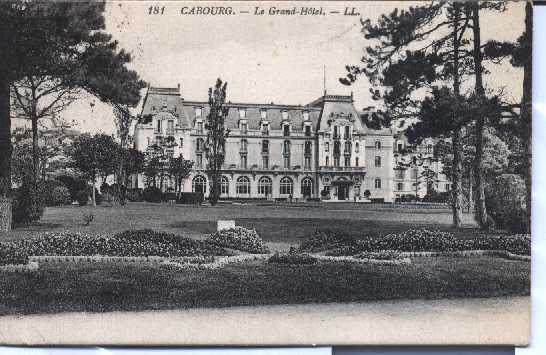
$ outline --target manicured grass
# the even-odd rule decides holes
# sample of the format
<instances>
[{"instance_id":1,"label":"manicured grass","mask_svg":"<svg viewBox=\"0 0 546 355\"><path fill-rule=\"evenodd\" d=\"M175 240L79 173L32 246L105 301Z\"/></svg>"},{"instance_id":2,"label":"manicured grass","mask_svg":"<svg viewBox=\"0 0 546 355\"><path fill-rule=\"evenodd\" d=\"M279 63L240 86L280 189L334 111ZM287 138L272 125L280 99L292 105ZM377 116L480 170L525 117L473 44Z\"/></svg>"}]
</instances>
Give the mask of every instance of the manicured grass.
<instances>
[{"instance_id":1,"label":"manicured grass","mask_svg":"<svg viewBox=\"0 0 546 355\"><path fill-rule=\"evenodd\" d=\"M0 272L0 315L86 311L98 312L113 311L130 311L203 307L222 307L227 306L357 301L395 299L465 297L489 297L507 295L528 295L530 288L530 263L496 258L483 257L479 258L415 258L412 264L395 266L379 265L328 264L306 265L281 265L258 261L232 265L218 270L183 271L169 270L155 266L141 266L133 264L44 264L38 271L31 273L14 273Z\"/></svg>"},{"instance_id":2,"label":"manicured grass","mask_svg":"<svg viewBox=\"0 0 546 355\"><path fill-rule=\"evenodd\" d=\"M143 203L133 203L123 207L78 207L72 206L47 209L40 223L32 226L18 228L9 233L0 233L0 240L9 240L33 237L40 232L65 230L99 234L113 234L129 229L142 229L147 228L195 238L203 238L208 234L216 231L216 220L221 219L234 219L238 225L250 228L256 228L260 235L266 242L275 243L281 248L298 244L318 229L329 229L350 234L356 237L366 235L377 235L390 232L397 232L422 226L435 229L450 230L451 216L448 210L438 210L399 208L387 208L383 205L370 205L347 203L335 204L331 203L313 204L287 204L270 206L223 204L213 207L207 206L197 207L193 206ZM464 220L467 228L454 231L458 237L465 238L475 236L478 232L470 215L466 214ZM82 214L90 212L96 216L89 227L82 226Z\"/></svg>"}]
</instances>

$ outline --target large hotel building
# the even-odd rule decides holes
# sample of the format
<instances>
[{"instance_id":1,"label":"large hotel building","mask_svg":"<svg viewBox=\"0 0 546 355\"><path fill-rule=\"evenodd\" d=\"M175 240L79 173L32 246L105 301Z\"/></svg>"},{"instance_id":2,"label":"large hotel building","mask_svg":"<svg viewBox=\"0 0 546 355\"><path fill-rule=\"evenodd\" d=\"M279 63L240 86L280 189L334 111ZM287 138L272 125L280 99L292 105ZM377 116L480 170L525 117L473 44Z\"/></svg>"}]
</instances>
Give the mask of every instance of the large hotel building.
<instances>
[{"instance_id":1,"label":"large hotel building","mask_svg":"<svg viewBox=\"0 0 546 355\"><path fill-rule=\"evenodd\" d=\"M222 171L221 188L221 198L292 199L298 200L312 198L330 201L363 201L390 202L402 193L416 193L410 186L405 187L399 171L395 177L395 157L397 149L403 149L407 143L398 139L391 129L373 130L364 125L361 118L362 114L355 109L352 96L325 95L308 104L296 105L241 103L227 103L228 111L224 126L230 131L225 145L226 156ZM207 197L210 188L206 172L206 155L203 148L206 137L205 123L209 110L208 101L189 101L181 97L179 88L158 88L150 87L145 95L141 114L134 133L135 148L143 152L157 145L164 147L166 156L181 156L195 163L190 176L183 184L183 191L203 192ZM135 187L146 187L145 176L136 176L134 183ZM173 180L167 179L163 188L174 188ZM437 190L442 191L445 187L438 183ZM166 140L172 144L165 145Z\"/></svg>"}]
</instances>

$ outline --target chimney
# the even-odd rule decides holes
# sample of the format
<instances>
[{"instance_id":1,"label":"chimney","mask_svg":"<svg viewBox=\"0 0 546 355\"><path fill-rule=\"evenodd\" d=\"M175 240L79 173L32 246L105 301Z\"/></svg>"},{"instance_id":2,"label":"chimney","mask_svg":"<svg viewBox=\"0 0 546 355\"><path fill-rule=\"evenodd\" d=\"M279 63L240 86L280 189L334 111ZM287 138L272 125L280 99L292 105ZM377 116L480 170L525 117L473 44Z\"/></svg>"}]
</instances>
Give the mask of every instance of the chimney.
<instances>
[{"instance_id":1,"label":"chimney","mask_svg":"<svg viewBox=\"0 0 546 355\"><path fill-rule=\"evenodd\" d=\"M178 83L177 86L178 92L180 96L180 83Z\"/></svg>"}]
</instances>

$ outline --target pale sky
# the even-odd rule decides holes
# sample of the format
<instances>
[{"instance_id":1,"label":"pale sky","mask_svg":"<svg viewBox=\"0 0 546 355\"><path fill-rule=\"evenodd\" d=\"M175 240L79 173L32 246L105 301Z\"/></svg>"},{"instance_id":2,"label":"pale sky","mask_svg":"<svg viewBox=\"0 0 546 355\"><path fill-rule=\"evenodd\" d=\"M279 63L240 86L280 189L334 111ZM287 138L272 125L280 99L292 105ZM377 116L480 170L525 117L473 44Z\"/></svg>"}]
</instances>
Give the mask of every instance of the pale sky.
<instances>
[{"instance_id":1,"label":"pale sky","mask_svg":"<svg viewBox=\"0 0 546 355\"><path fill-rule=\"evenodd\" d=\"M228 100L235 102L251 102L297 104L306 104L323 94L325 67L327 92L333 94L348 94L353 90L357 109L376 104L369 96L369 84L364 76L351 87L342 86L337 79L345 74L345 64L359 64L366 42L361 33L360 17L375 19L398 6L409 6L408 2L357 2L353 3L285 2L272 3L232 2L211 3L165 2L165 15L148 15L148 7L159 2L125 2L113 1L106 4L106 29L133 57L131 68L137 70L143 79L153 86L175 87L179 82L183 98L194 100L206 100L208 88L213 85L217 77L228 81ZM115 132L111 108L94 99L85 98L74 104L65 112L64 119L76 122L78 129L87 132ZM522 33L524 22L524 2L510 5L508 11L502 14L482 16L482 39L514 40ZM486 83L492 88L506 87L506 92L517 101L521 95L521 71L507 65L493 69ZM255 5L268 11L271 6L281 8L322 7L326 16L285 16L253 15ZM231 6L238 14L229 16L181 15L180 11L183 6ZM344 12L346 6L355 7L361 16L349 16L330 14L330 10ZM245 10L251 13L242 14Z\"/></svg>"}]
</instances>

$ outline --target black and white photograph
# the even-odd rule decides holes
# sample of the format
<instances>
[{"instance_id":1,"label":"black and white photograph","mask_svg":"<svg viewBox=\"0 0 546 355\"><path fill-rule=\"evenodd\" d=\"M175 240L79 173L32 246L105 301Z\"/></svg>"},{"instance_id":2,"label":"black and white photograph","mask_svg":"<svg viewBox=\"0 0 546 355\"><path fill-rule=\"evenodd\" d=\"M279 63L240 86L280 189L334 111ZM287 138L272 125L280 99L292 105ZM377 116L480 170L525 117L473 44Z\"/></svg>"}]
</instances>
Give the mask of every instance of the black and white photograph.
<instances>
[{"instance_id":1,"label":"black and white photograph","mask_svg":"<svg viewBox=\"0 0 546 355\"><path fill-rule=\"evenodd\" d=\"M531 1L15 1L0 1L0 345L402 345L528 345L531 339L532 16Z\"/></svg>"}]
</instances>

